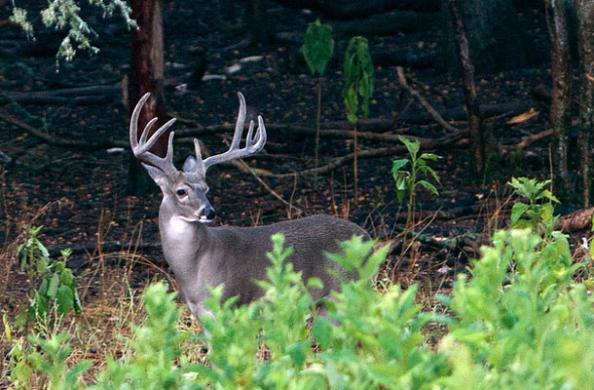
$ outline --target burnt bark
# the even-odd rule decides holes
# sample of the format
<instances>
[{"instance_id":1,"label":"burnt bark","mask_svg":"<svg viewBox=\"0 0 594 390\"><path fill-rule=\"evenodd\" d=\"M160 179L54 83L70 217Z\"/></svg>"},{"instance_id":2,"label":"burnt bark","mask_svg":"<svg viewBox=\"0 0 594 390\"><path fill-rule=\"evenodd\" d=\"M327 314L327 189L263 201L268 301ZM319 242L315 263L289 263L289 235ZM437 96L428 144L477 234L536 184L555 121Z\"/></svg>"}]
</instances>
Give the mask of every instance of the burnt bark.
<instances>
[{"instance_id":1,"label":"burnt bark","mask_svg":"<svg viewBox=\"0 0 594 390\"><path fill-rule=\"evenodd\" d=\"M132 18L137 21L138 28L132 31L131 71L128 92L128 105L131 113L139 98L147 92L152 93L139 117L138 127L142 129L154 116L160 119L153 128L152 133L167 121L163 87L164 71L162 15L162 0L132 0ZM145 193L151 188L150 180L138 161L130 154L128 185L128 192L132 194L140 194ZM168 132L154 145L151 151L160 156L164 156L167 148ZM140 138L142 132L137 133Z\"/></svg>"},{"instance_id":2,"label":"burnt bark","mask_svg":"<svg viewBox=\"0 0 594 390\"><path fill-rule=\"evenodd\" d=\"M571 89L571 62L568 28L567 12L565 0L546 0L547 23L551 42L551 74L553 81L551 96L550 121L551 127L555 134L553 159L554 163L555 177L554 184L564 193L568 193L572 189L568 167L568 141L571 122L571 108L572 104Z\"/></svg>"},{"instance_id":3,"label":"burnt bark","mask_svg":"<svg viewBox=\"0 0 594 390\"><path fill-rule=\"evenodd\" d=\"M448 7L451 14L451 18L454 24L459 57L463 72L463 84L465 95L465 101L468 117L468 123L471 148L473 173L478 176L483 173L485 166L485 136L481 124L480 108L478 103L476 87L474 79L475 75L475 70L474 65L470 57L470 50L466 31L458 6L458 0L448 0Z\"/></svg>"},{"instance_id":4,"label":"burnt bark","mask_svg":"<svg viewBox=\"0 0 594 390\"><path fill-rule=\"evenodd\" d=\"M491 73L502 70L518 68L525 64L525 56L523 36L520 32L517 15L511 0L466 0L459 2L457 6L461 20L466 29L471 58L478 73ZM461 69L457 54L457 45L455 23L449 5L450 0L442 0L442 34L445 64L451 73L460 73Z\"/></svg>"},{"instance_id":5,"label":"burnt bark","mask_svg":"<svg viewBox=\"0 0 594 390\"><path fill-rule=\"evenodd\" d=\"M591 191L591 147L592 135L594 131L594 3L590 0L576 0L575 5L578 18L578 46L580 58L580 77L581 81L580 102L580 109L579 113L580 125L578 137L578 143L580 159L580 170L582 203L584 207L588 207L591 203L590 195Z\"/></svg>"},{"instance_id":6,"label":"burnt bark","mask_svg":"<svg viewBox=\"0 0 594 390\"><path fill-rule=\"evenodd\" d=\"M248 33L251 38L253 43L264 45L268 45L271 41L271 34L268 28L270 23L266 16L266 7L263 3L263 0L247 0L246 21L245 25Z\"/></svg>"}]
</instances>

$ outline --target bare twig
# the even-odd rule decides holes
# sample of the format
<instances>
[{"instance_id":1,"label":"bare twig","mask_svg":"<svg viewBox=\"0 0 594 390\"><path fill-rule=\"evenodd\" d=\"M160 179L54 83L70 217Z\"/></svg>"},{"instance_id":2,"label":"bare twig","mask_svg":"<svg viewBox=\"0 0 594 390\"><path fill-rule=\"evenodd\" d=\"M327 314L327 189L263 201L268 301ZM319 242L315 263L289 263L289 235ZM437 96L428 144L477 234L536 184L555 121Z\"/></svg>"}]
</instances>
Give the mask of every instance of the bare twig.
<instances>
[{"instance_id":1,"label":"bare twig","mask_svg":"<svg viewBox=\"0 0 594 390\"><path fill-rule=\"evenodd\" d=\"M411 96L416 99L419 104L428 112L435 121L445 129L452 132L457 132L460 130L455 127L449 124L429 103L420 93L408 84L402 67L397 67L397 73L399 82L402 88L406 89Z\"/></svg>"}]
</instances>

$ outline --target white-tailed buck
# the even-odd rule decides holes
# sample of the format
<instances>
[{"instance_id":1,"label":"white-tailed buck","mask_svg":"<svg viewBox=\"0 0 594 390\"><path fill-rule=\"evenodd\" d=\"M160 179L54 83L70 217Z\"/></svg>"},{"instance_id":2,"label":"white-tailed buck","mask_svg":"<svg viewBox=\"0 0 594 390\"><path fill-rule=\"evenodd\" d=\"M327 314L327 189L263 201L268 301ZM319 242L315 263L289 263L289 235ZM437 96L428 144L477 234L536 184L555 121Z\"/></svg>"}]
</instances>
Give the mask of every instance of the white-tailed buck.
<instances>
[{"instance_id":1,"label":"white-tailed buck","mask_svg":"<svg viewBox=\"0 0 594 390\"><path fill-rule=\"evenodd\" d=\"M188 156L180 172L173 164L173 131L169 136L166 156L162 158L150 152L151 148L176 120L170 120L148 137L149 131L158 118L151 119L138 137L138 120L141 109L149 97L148 92L139 101L133 111L130 122L130 143L133 152L162 191L163 196L159 212L159 227L164 255L175 276L192 313L197 317L208 313L202 303L209 293L208 287L224 284L224 299L238 295L240 304L247 303L261 296L261 290L253 281L265 279L265 271L269 263L265 253L271 250L271 235L280 232L284 234L286 245L295 248L290 260L306 280L312 277L320 278L324 284L324 289L313 293L317 299L340 287L334 272L326 272L339 267L324 256L324 251L337 251L339 241L350 239L354 235L368 237L367 233L354 223L324 215L319 215L257 227L236 227L232 226L208 227L215 217L215 211L206 196L209 189L205 179L208 168L216 164L248 156L261 151L266 142L267 134L262 118L258 116L258 127L254 133L254 122L250 121L244 147L241 146L246 114L246 104L242 94L238 93L240 105L234 133L228 152L202 159L198 140L194 139L195 157Z\"/></svg>"}]
</instances>

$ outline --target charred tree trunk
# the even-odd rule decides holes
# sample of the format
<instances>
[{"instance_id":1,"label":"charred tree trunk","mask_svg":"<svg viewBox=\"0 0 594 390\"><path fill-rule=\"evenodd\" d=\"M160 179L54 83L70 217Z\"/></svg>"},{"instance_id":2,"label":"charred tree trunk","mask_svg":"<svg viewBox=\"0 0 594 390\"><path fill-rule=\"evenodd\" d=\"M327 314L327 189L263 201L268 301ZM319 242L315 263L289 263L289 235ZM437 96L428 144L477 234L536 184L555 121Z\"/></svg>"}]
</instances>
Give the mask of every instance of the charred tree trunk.
<instances>
[{"instance_id":1,"label":"charred tree trunk","mask_svg":"<svg viewBox=\"0 0 594 390\"><path fill-rule=\"evenodd\" d=\"M589 207L590 203L591 173L591 141L594 130L594 2L591 0L576 0L575 5L578 18L579 31L578 36L578 44L580 58L581 80L580 105L580 128L578 136L578 142L580 154L580 169L582 201L584 207Z\"/></svg>"},{"instance_id":2,"label":"charred tree trunk","mask_svg":"<svg viewBox=\"0 0 594 390\"><path fill-rule=\"evenodd\" d=\"M166 121L166 110L164 100L163 84L164 74L162 13L162 0L132 0L132 16L136 21L139 28L132 30L131 72L128 93L128 105L131 112L141 96L147 92L151 92L151 97L147 102L139 117L139 128L143 128L150 119L158 116L159 120L153 128L152 132ZM128 192L132 194L139 194L146 193L150 187L150 179L136 159L132 155L129 167ZM159 141L152 147L152 152L160 156L164 156L167 148L167 135L163 135Z\"/></svg>"},{"instance_id":3,"label":"charred tree trunk","mask_svg":"<svg viewBox=\"0 0 594 390\"><path fill-rule=\"evenodd\" d=\"M271 41L271 35L268 26L270 24L266 17L266 8L262 0L247 0L247 4L246 21L245 26L247 30L248 34L251 38L253 43L263 45L268 45Z\"/></svg>"},{"instance_id":4,"label":"charred tree trunk","mask_svg":"<svg viewBox=\"0 0 594 390\"><path fill-rule=\"evenodd\" d=\"M553 83L551 98L550 119L551 127L555 134L553 158L554 162L555 178L554 182L564 195L569 193L572 189L568 167L568 140L571 121L571 107L572 103L571 90L571 64L566 3L565 0L546 0L547 23L551 42L551 72Z\"/></svg>"},{"instance_id":5,"label":"charred tree trunk","mask_svg":"<svg viewBox=\"0 0 594 390\"><path fill-rule=\"evenodd\" d=\"M460 17L466 29L471 57L478 73L491 73L501 70L521 67L525 62L524 44L512 0L465 0L458 3ZM442 45L445 51L446 65L451 73L460 73L460 65L457 55L457 45L456 34L449 5L450 0L442 0L443 37L444 41Z\"/></svg>"},{"instance_id":6,"label":"charred tree trunk","mask_svg":"<svg viewBox=\"0 0 594 390\"><path fill-rule=\"evenodd\" d=\"M451 14L451 19L454 24L459 57L463 72L463 83L465 95L465 100L468 117L468 121L472 158L473 172L477 177L484 172L486 159L485 158L485 137L482 130L480 112L474 76L475 72L474 65L470 57L470 50L466 31L459 10L457 0L448 0L448 7Z\"/></svg>"}]
</instances>

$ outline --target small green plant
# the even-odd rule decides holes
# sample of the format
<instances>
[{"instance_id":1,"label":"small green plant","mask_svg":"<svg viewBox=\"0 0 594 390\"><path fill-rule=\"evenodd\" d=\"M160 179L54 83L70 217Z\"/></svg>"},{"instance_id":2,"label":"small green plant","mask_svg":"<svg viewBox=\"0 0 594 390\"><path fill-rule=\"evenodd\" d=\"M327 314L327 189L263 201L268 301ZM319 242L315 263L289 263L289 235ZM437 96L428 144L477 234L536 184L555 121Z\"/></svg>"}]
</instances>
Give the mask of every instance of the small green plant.
<instances>
[{"instance_id":1,"label":"small green plant","mask_svg":"<svg viewBox=\"0 0 594 390\"><path fill-rule=\"evenodd\" d=\"M358 141L357 137L358 123L361 112L364 118L369 117L369 107L374 88L375 76L374 68L368 45L367 39L360 36L355 36L350 39L345 53L345 57L343 65L344 81L343 98L347 114L347 119L354 125L354 133L353 144L354 154L353 165L355 201L358 201Z\"/></svg>"},{"instance_id":2,"label":"small green plant","mask_svg":"<svg viewBox=\"0 0 594 390\"><path fill-rule=\"evenodd\" d=\"M62 251L60 259L51 259L48 251L38 237L42 227L33 227L29 229L27 241L18 247L17 251L21 270L27 273L30 281L35 284L30 295L29 309L21 314L19 324L25 324L32 320L38 324L46 323L49 314L54 308L59 315L65 315L73 309L75 313L80 314L82 307L78 294L76 284L76 279L71 269L67 267L67 261L71 253L69 249Z\"/></svg>"},{"instance_id":3,"label":"small green plant","mask_svg":"<svg viewBox=\"0 0 594 390\"><path fill-rule=\"evenodd\" d=\"M515 202L511 211L511 226L515 228L531 228L538 232L550 235L553 230L555 221L554 212L554 203L560 202L547 187L551 184L550 180L540 181L524 177L514 178L508 183L514 190L515 194L525 201Z\"/></svg>"},{"instance_id":4,"label":"small green plant","mask_svg":"<svg viewBox=\"0 0 594 390\"><path fill-rule=\"evenodd\" d=\"M322 24L319 19L314 22L309 24L304 36L304 41L302 49L305 60L312 74L318 74L318 78L316 86L317 98L316 121L315 162L316 168L319 163L319 150L320 130L322 91L322 77L329 62L333 54L334 48L334 40L332 34L332 29L330 25Z\"/></svg>"},{"instance_id":5,"label":"small green plant","mask_svg":"<svg viewBox=\"0 0 594 390\"><path fill-rule=\"evenodd\" d=\"M181 354L181 344L186 336L177 330L176 325L180 312L175 303L175 293L167 293L167 287L164 283L160 282L150 285L144 295L144 306L147 316L143 324L135 328L133 337L129 344L132 353L118 360L108 359L106 368L98 377L97 389L178 389L185 379L176 364Z\"/></svg>"},{"instance_id":6,"label":"small green plant","mask_svg":"<svg viewBox=\"0 0 594 390\"><path fill-rule=\"evenodd\" d=\"M410 158L394 160L391 171L395 186L395 191L398 201L402 202L406 194L408 194L407 205L407 216L406 229L412 232L415 222L415 203L417 192L417 188L421 187L427 190L436 197L439 193L435 185L431 181L439 182L439 176L435 170L429 165L430 162L439 160L442 157L431 153L423 153L419 155L420 147L420 142L416 140L411 140L402 136L398 139L405 145ZM421 173L426 179L420 178Z\"/></svg>"}]
</instances>

